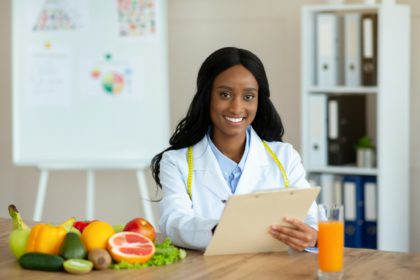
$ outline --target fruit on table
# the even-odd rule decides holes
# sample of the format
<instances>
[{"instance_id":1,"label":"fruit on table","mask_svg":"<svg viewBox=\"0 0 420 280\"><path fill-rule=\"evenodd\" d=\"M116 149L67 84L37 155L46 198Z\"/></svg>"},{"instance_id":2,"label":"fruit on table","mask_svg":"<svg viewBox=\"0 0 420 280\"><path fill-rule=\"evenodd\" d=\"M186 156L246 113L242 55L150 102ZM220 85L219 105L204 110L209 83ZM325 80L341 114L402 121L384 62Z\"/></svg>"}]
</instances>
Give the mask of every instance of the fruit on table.
<instances>
[{"instance_id":1,"label":"fruit on table","mask_svg":"<svg viewBox=\"0 0 420 280\"><path fill-rule=\"evenodd\" d=\"M145 236L151 240L151 241L155 241L156 233L154 228L150 222L143 218L135 218L128 222L124 228L124 231L136 232L141 234Z\"/></svg>"},{"instance_id":2,"label":"fruit on table","mask_svg":"<svg viewBox=\"0 0 420 280\"><path fill-rule=\"evenodd\" d=\"M154 244L150 239L145 236L135 232L127 232L123 231L115 234L109 238L108 243L108 250L114 260L118 262L125 261L129 263L145 263L153 256L155 252L155 248Z\"/></svg>"},{"instance_id":3,"label":"fruit on table","mask_svg":"<svg viewBox=\"0 0 420 280\"><path fill-rule=\"evenodd\" d=\"M124 224L115 224L117 225L113 225L113 226L115 233L117 233L123 231L125 226Z\"/></svg>"},{"instance_id":4,"label":"fruit on table","mask_svg":"<svg viewBox=\"0 0 420 280\"><path fill-rule=\"evenodd\" d=\"M13 227L12 231L9 236L9 246L13 254L17 259L25 253L28 239L30 234L30 229L23 221L20 214L15 205L9 205L8 209L10 217L12 218L13 223Z\"/></svg>"},{"instance_id":5,"label":"fruit on table","mask_svg":"<svg viewBox=\"0 0 420 280\"><path fill-rule=\"evenodd\" d=\"M37 252L50 254L54 254L58 255L62 244L67 233L66 229L61 226L56 226L44 224L36 224L31 230L26 250L28 252Z\"/></svg>"},{"instance_id":6,"label":"fruit on table","mask_svg":"<svg viewBox=\"0 0 420 280\"><path fill-rule=\"evenodd\" d=\"M65 259L82 259L86 258L87 254L87 251L84 244L83 243L80 238L79 235L73 232L68 232L60 249L60 255Z\"/></svg>"},{"instance_id":7,"label":"fruit on table","mask_svg":"<svg viewBox=\"0 0 420 280\"><path fill-rule=\"evenodd\" d=\"M104 249L106 248L108 239L114 234L114 230L112 226L106 222L100 221L94 221L88 225L83 231L82 235L82 239L88 251L99 248Z\"/></svg>"},{"instance_id":8,"label":"fruit on table","mask_svg":"<svg viewBox=\"0 0 420 280\"><path fill-rule=\"evenodd\" d=\"M25 253L18 259L19 263L23 268L28 269L34 270L53 271L57 271L61 270L64 261L62 257L55 255L51 254L39 253Z\"/></svg>"},{"instance_id":9,"label":"fruit on table","mask_svg":"<svg viewBox=\"0 0 420 280\"><path fill-rule=\"evenodd\" d=\"M89 221L85 220L87 221L76 221L73 226L81 232L79 233L83 233L83 230L92 222L97 220Z\"/></svg>"},{"instance_id":10,"label":"fruit on table","mask_svg":"<svg viewBox=\"0 0 420 280\"><path fill-rule=\"evenodd\" d=\"M95 249L90 251L88 255L88 259L93 263L95 269L100 270L101 270L105 269L109 267L112 261L111 257L107 250L103 249Z\"/></svg>"},{"instance_id":11,"label":"fruit on table","mask_svg":"<svg viewBox=\"0 0 420 280\"><path fill-rule=\"evenodd\" d=\"M81 236L81 232L76 228L74 226L72 227L71 228L69 232L71 232L75 233L79 236Z\"/></svg>"},{"instance_id":12,"label":"fruit on table","mask_svg":"<svg viewBox=\"0 0 420 280\"><path fill-rule=\"evenodd\" d=\"M73 274L83 274L88 273L92 270L93 266L93 263L90 261L82 259L70 259L65 261L64 261L63 265L65 270L66 271Z\"/></svg>"},{"instance_id":13,"label":"fruit on table","mask_svg":"<svg viewBox=\"0 0 420 280\"><path fill-rule=\"evenodd\" d=\"M67 231L65 232L69 232L73 226L76 220L74 217L71 217L60 225L62 227Z\"/></svg>"}]
</instances>

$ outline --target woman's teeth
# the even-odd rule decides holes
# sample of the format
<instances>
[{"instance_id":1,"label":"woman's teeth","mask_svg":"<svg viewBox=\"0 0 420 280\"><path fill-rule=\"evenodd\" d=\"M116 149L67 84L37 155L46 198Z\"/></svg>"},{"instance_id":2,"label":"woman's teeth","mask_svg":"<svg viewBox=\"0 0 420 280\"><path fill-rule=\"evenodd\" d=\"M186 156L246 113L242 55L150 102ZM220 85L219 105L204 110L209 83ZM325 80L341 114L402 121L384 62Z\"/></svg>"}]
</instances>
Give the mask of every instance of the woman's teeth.
<instances>
[{"instance_id":1,"label":"woman's teeth","mask_svg":"<svg viewBox=\"0 0 420 280\"><path fill-rule=\"evenodd\" d=\"M237 118L225 117L228 121L232 122L237 123L241 122L243 120L242 116L241 118Z\"/></svg>"}]
</instances>

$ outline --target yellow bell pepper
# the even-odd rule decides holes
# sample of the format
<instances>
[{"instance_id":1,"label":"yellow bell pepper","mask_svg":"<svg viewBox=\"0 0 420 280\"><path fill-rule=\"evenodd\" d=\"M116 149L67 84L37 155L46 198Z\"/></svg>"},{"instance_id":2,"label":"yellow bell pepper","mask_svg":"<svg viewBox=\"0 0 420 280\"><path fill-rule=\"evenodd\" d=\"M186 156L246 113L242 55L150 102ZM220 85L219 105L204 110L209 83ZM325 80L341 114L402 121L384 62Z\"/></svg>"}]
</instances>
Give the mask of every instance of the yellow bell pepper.
<instances>
[{"instance_id":1,"label":"yellow bell pepper","mask_svg":"<svg viewBox=\"0 0 420 280\"><path fill-rule=\"evenodd\" d=\"M28 241L26 252L38 252L52 254L59 254L60 247L63 242L66 235L67 231L63 226L56 226L44 224L36 224L31 230Z\"/></svg>"}]
</instances>

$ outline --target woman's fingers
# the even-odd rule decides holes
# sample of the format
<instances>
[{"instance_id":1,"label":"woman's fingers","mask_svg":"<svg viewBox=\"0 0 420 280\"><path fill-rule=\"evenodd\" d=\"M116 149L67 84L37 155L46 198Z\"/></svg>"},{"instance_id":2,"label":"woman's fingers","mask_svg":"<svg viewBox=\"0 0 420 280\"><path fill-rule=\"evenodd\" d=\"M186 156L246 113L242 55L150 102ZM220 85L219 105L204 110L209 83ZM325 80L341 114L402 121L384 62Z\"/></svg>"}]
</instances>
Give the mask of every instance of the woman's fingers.
<instances>
[{"instance_id":1,"label":"woman's fingers","mask_svg":"<svg viewBox=\"0 0 420 280\"><path fill-rule=\"evenodd\" d=\"M289 246L293 248L301 251L307 247L312 246L316 243L317 235L317 231L313 229L298 219L290 218L285 218L286 222L292 226L290 227L286 226L274 225L271 228L271 234L277 239L283 242Z\"/></svg>"},{"instance_id":2,"label":"woman's fingers","mask_svg":"<svg viewBox=\"0 0 420 280\"><path fill-rule=\"evenodd\" d=\"M295 227L300 231L305 232L309 231L311 228L302 221L301 220L289 217L285 217L284 220L288 223Z\"/></svg>"},{"instance_id":3,"label":"woman's fingers","mask_svg":"<svg viewBox=\"0 0 420 280\"><path fill-rule=\"evenodd\" d=\"M311 241L312 237L311 233L306 231L301 231L301 230L283 226L273 226L272 229L273 230L278 232L279 233L284 235L294 237L292 238L300 240L303 242L308 243Z\"/></svg>"},{"instance_id":4,"label":"woman's fingers","mask_svg":"<svg viewBox=\"0 0 420 280\"><path fill-rule=\"evenodd\" d=\"M306 242L305 242L300 239L294 237L290 235L284 234L279 231L272 231L271 234L277 239L296 250L301 251L305 249L307 247Z\"/></svg>"}]
</instances>

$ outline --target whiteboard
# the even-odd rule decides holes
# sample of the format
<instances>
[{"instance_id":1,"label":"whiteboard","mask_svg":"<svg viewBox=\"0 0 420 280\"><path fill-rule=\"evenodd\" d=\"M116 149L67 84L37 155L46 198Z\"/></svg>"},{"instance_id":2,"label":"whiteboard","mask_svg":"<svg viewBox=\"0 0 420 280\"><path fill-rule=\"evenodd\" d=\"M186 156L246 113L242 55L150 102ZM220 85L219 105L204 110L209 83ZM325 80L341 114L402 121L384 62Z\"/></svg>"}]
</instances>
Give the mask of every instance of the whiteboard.
<instances>
[{"instance_id":1,"label":"whiteboard","mask_svg":"<svg viewBox=\"0 0 420 280\"><path fill-rule=\"evenodd\" d=\"M169 139L169 113L166 4L164 0L13 0L12 12L13 20L13 158L16 165L101 166L117 166L148 164L153 156L164 149Z\"/></svg>"}]
</instances>

